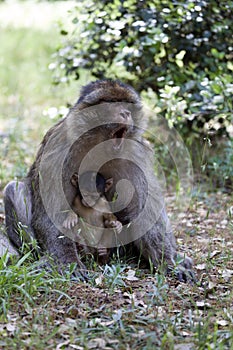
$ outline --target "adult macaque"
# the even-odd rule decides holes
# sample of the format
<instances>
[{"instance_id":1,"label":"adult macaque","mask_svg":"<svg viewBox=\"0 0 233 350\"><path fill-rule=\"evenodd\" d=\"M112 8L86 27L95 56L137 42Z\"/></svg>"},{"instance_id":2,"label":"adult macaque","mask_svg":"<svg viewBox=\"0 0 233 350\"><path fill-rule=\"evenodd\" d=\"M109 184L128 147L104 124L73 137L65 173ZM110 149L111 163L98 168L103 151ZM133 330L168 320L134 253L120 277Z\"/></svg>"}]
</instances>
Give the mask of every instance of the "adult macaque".
<instances>
[{"instance_id":1,"label":"adult macaque","mask_svg":"<svg viewBox=\"0 0 233 350\"><path fill-rule=\"evenodd\" d=\"M87 248L90 244L94 248L89 251L94 254L97 249L98 262L105 263L108 261L110 249L106 249L112 247L113 241L112 233L119 234L122 229L122 225L113 214L109 204L105 198L105 194L109 191L113 184L112 178L106 179L99 173L88 171L79 176L76 172L71 178L71 182L77 190L76 196L72 204L72 210L68 212L68 214L63 224L65 228L70 229L79 223L81 230L80 234ZM107 228L112 230L103 230L103 228ZM81 221L77 218L81 216Z\"/></svg>"},{"instance_id":2,"label":"adult macaque","mask_svg":"<svg viewBox=\"0 0 233 350\"><path fill-rule=\"evenodd\" d=\"M191 259L185 258L178 267L175 262L177 256L175 239L167 216L159 184L154 175L153 166L153 153L147 142L144 142L142 135L145 119L140 98L133 88L118 81L103 80L91 83L83 88L78 101L65 118L61 120L48 131L43 140L35 160L29 171L25 181L18 183L12 182L8 184L5 190L5 204L7 232L10 239L16 247L20 246L17 228L18 220L28 227L28 232L35 236L41 249L52 255L59 266L76 261L78 270L84 268L78 254L78 246L75 242L76 238L74 230L68 230L63 227L64 213L71 209L76 193L76 188L69 182L73 174L92 170L100 172L106 179L113 178L113 186L105 195L110 202L116 191L118 195L117 200L111 203L112 209L118 219L124 225L120 237L121 245L126 245L131 242L134 248L134 255L138 252L157 267L163 264L169 270L176 268L177 275L180 280L185 280L191 276Z\"/></svg>"}]
</instances>

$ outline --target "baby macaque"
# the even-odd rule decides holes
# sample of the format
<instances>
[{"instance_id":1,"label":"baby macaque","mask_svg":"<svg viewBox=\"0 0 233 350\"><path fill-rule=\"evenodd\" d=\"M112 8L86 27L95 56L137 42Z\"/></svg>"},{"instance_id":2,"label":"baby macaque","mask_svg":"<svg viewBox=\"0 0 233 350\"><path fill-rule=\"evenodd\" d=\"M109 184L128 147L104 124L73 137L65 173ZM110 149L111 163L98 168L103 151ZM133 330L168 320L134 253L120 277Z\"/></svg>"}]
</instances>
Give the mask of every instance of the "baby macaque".
<instances>
[{"instance_id":1,"label":"baby macaque","mask_svg":"<svg viewBox=\"0 0 233 350\"><path fill-rule=\"evenodd\" d=\"M72 211L69 212L67 217L63 223L63 227L69 229L73 228L77 224L79 223L79 217L82 218L82 229L85 229L85 223L96 227L98 229L87 229L89 236L92 236L96 245L98 258L101 263L106 263L109 257L109 253L110 249L106 249L111 245L112 237L109 231L105 232L99 228L109 228L114 230L118 235L122 229L122 225L113 214L109 204L105 197L105 193L109 191L113 184L113 178L106 179L99 173L88 171L79 176L76 172L71 178L71 182L73 186L77 188L77 194L72 204Z\"/></svg>"}]
</instances>

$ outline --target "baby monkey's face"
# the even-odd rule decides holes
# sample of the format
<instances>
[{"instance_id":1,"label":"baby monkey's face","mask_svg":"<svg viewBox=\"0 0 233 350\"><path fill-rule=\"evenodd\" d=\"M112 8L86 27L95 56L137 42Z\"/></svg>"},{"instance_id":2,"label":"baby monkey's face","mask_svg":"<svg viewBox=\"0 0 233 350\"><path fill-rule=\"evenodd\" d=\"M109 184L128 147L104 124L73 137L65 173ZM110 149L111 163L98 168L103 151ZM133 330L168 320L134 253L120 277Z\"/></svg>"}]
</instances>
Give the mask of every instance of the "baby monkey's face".
<instances>
[{"instance_id":1,"label":"baby monkey's face","mask_svg":"<svg viewBox=\"0 0 233 350\"><path fill-rule=\"evenodd\" d=\"M99 192L94 192L82 191L82 204L87 207L93 207L98 201L101 195Z\"/></svg>"}]
</instances>

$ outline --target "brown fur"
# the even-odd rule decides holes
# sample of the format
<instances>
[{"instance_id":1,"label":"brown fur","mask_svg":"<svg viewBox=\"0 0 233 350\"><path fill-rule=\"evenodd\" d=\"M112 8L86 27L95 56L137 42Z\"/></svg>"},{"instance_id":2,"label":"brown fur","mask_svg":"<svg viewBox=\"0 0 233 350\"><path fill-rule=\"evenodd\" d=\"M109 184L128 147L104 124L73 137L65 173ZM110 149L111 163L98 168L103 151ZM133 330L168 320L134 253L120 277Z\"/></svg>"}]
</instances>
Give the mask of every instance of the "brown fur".
<instances>
[{"instance_id":1,"label":"brown fur","mask_svg":"<svg viewBox=\"0 0 233 350\"><path fill-rule=\"evenodd\" d=\"M111 209L107 201L102 197L100 197L96 204L92 207L86 207L83 205L79 196L77 196L74 201L72 208L74 212L69 212L67 220L72 219L73 215L78 215L82 218L80 219L77 226L81 229L80 236L81 234L81 242L83 242L83 248L87 253L89 252L96 256L99 263L106 263L108 260L110 251L109 247L110 248L113 242L113 236L115 232L111 232L116 226L119 223L117 219L113 214L109 212ZM103 230L106 229L112 229L110 230Z\"/></svg>"},{"instance_id":2,"label":"brown fur","mask_svg":"<svg viewBox=\"0 0 233 350\"><path fill-rule=\"evenodd\" d=\"M120 233L122 229L122 225L111 211L110 205L106 200L105 195L113 185L112 177L106 180L103 193L99 193L99 198L91 207L86 205L86 203L82 201L78 192L72 204L72 211L69 211L68 215L63 223L63 227L70 229L75 226L80 230L80 238L83 242L83 244L81 248L87 253L89 252L97 258L99 263L105 263L108 261L110 250L114 240L114 236ZM75 173L71 179L71 183L75 188L79 189L78 182L78 174ZM92 175L96 176L96 173L87 174L90 181ZM90 191L90 196L93 194ZM79 221L78 217L82 218ZM81 176L85 176L85 172L84 174Z\"/></svg>"}]
</instances>

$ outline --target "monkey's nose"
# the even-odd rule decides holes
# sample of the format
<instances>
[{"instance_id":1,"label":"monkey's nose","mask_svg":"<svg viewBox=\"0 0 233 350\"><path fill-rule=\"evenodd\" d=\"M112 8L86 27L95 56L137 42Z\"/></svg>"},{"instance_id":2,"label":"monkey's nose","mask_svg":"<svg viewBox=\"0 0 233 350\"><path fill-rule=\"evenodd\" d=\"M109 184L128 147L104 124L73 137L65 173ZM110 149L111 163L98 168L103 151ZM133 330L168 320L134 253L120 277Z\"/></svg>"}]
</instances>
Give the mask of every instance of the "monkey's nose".
<instances>
[{"instance_id":1,"label":"monkey's nose","mask_svg":"<svg viewBox=\"0 0 233 350\"><path fill-rule=\"evenodd\" d=\"M120 112L120 116L127 121L128 120L129 120L131 116L131 112L127 110L123 110L125 111Z\"/></svg>"}]
</instances>

